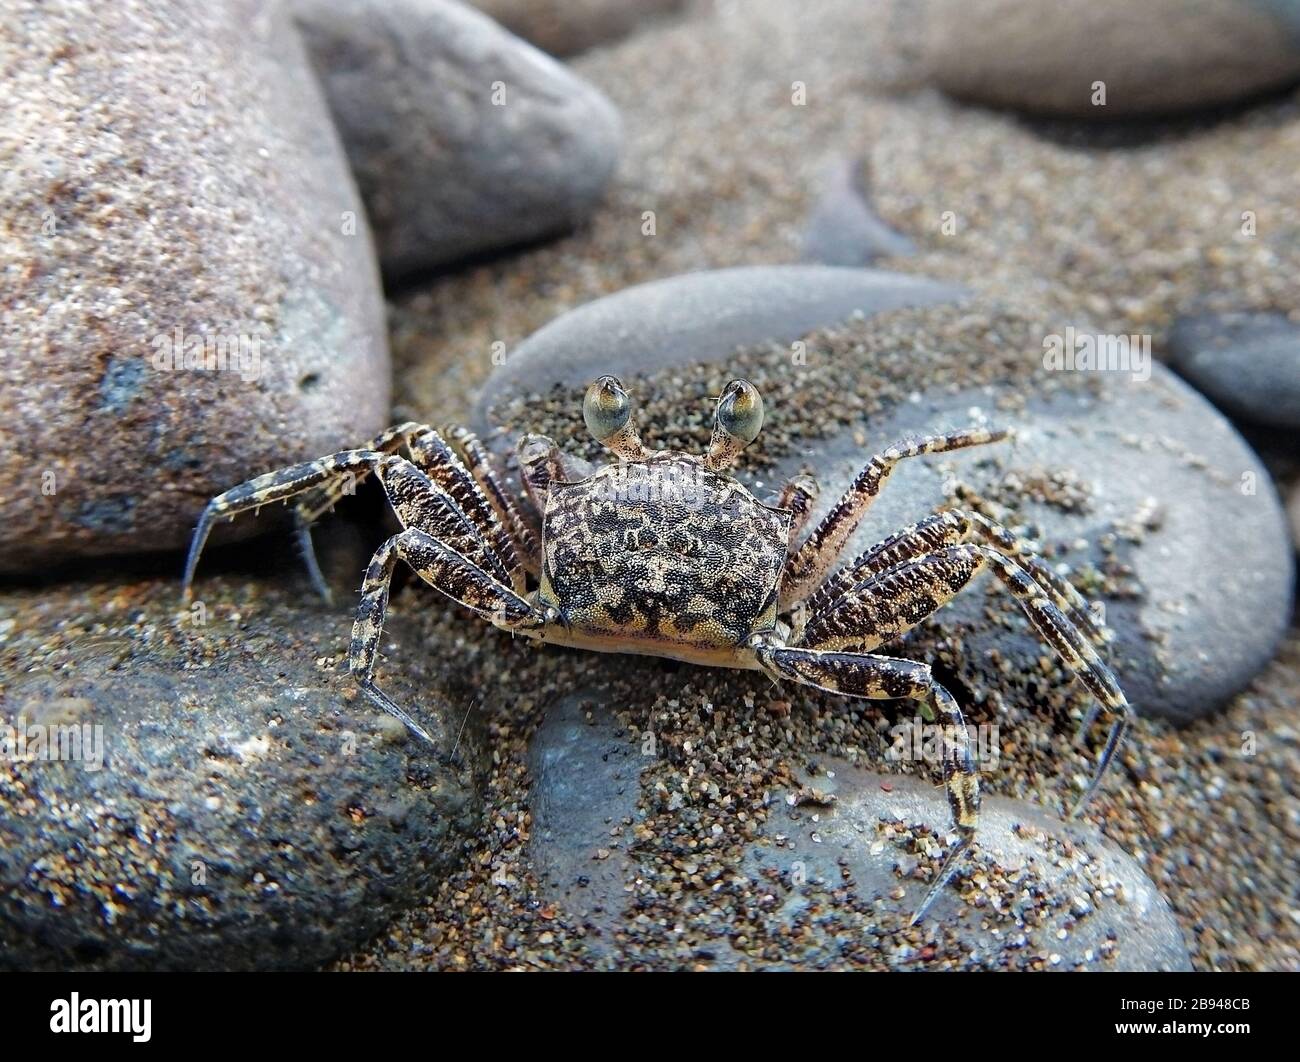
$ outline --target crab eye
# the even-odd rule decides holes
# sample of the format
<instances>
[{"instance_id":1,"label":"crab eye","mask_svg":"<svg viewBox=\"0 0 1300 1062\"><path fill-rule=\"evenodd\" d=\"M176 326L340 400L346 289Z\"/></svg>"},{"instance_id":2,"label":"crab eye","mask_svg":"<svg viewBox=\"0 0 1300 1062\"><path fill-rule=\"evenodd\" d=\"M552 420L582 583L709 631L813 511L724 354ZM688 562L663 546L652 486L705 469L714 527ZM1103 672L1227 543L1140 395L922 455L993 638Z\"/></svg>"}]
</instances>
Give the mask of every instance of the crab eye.
<instances>
[{"instance_id":1,"label":"crab eye","mask_svg":"<svg viewBox=\"0 0 1300 1062\"><path fill-rule=\"evenodd\" d=\"M716 417L718 426L729 435L737 438L748 444L756 438L762 427L764 416L763 401L756 388L746 380L734 380L726 386L718 403Z\"/></svg>"},{"instance_id":2,"label":"crab eye","mask_svg":"<svg viewBox=\"0 0 1300 1062\"><path fill-rule=\"evenodd\" d=\"M631 398L616 377L606 375L593 382L587 390L583 404L583 416L588 429L598 441L605 441L627 425L631 414Z\"/></svg>"}]
</instances>

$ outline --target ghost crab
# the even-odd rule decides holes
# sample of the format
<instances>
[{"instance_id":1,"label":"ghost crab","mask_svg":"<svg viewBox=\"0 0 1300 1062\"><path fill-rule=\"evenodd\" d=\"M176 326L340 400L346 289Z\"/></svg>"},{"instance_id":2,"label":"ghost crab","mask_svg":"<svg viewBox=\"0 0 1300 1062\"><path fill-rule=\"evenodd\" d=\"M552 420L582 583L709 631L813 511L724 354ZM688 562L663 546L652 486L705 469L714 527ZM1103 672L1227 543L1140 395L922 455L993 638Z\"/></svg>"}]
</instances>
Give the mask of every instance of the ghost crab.
<instances>
[{"instance_id":1,"label":"ghost crab","mask_svg":"<svg viewBox=\"0 0 1300 1062\"><path fill-rule=\"evenodd\" d=\"M960 706L923 663L875 653L946 604L986 568L1010 591L1041 636L1093 694L1098 706L1118 714L1076 814L1093 795L1133 716L1124 694L1093 646L1106 640L1078 592L1035 556L1023 541L979 513L949 509L902 529L830 573L843 548L900 460L1006 440L1011 432L973 428L898 442L872 458L829 512L805 537L818 487L808 476L789 482L772 505L761 503L726 471L763 426L763 402L750 382L735 379L718 397L711 442L705 455L646 448L637 430L628 393L616 378L604 375L587 389L582 414L591 433L618 461L576 478L555 442L531 434L519 442L519 461L526 496L541 515L540 537L499 478L484 447L471 433L406 423L382 433L365 449L349 450L257 477L212 499L196 527L183 579L186 597L209 529L218 518L295 497L298 532L314 583L328 597L311 549L309 526L339 500L349 482L375 473L404 529L377 550L365 575L350 645L350 670L366 696L432 745L427 732L375 684L374 669L395 564L402 560L435 589L504 630L546 643L607 652L649 654L709 666L761 670L776 681L791 681L853 698L917 700L927 717L944 722L943 775L957 840L912 920L919 921L953 875L975 834L979 801L977 772Z\"/></svg>"}]
</instances>

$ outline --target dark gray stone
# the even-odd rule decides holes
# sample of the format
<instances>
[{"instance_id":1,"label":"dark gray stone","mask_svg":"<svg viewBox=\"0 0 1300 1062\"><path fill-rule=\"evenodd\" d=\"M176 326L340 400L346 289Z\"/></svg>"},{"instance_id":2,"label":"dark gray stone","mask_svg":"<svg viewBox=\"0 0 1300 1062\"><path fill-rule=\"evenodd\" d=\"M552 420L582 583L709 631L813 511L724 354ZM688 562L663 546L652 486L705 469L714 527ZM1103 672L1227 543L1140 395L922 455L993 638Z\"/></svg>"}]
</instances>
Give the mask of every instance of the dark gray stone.
<instances>
[{"instance_id":1,"label":"dark gray stone","mask_svg":"<svg viewBox=\"0 0 1300 1062\"><path fill-rule=\"evenodd\" d=\"M1165 900L1136 861L1094 827L1067 823L1024 801L985 796L981 801L977 857L968 873L1000 882L972 881L936 900L926 918L961 936L971 965L996 969L1011 952L1046 955L1046 966L1064 969L1096 967L1111 970L1190 970L1190 959L1179 926ZM771 867L788 881L795 866L807 882L835 888L846 867L861 898L888 898L890 906L902 912L914 911L926 894L928 883L911 878L918 861L901 838L879 840L881 824L892 823L901 834L918 825L941 838L950 830L950 813L942 790L918 778L870 773L841 760L821 759L822 773L799 780L834 802L828 806L799 805L798 790L777 794L778 805L787 807L767 820L764 835L784 837L781 847L756 845L749 852L755 873ZM981 924L989 915L988 906L962 901L973 895L991 900L998 891L1011 898L1011 909L1036 912L1019 933L990 934ZM784 911L793 919L807 903L798 889L787 893ZM918 965L915 954L897 956L898 968Z\"/></svg>"},{"instance_id":2,"label":"dark gray stone","mask_svg":"<svg viewBox=\"0 0 1300 1062\"><path fill-rule=\"evenodd\" d=\"M590 214L615 169L622 138L619 116L605 97L548 56L510 34L481 13L448 0L295 0L294 9L343 139L369 214L384 272L397 275L563 232Z\"/></svg>"},{"instance_id":3,"label":"dark gray stone","mask_svg":"<svg viewBox=\"0 0 1300 1062\"><path fill-rule=\"evenodd\" d=\"M515 393L547 389L555 383L580 383L603 373L647 371L679 364L725 360L737 347L768 341L788 344L818 327L833 325L858 313L869 314L906 306L921 306L954 299L961 291L952 285L892 273L814 265L743 267L694 273L641 284L574 309L546 325L517 346L490 379L477 412L479 425L486 421L487 407Z\"/></svg>"},{"instance_id":4,"label":"dark gray stone","mask_svg":"<svg viewBox=\"0 0 1300 1062\"><path fill-rule=\"evenodd\" d=\"M1287 505L1287 510L1292 533L1293 541L1297 551L1300 551L1300 483L1291 485Z\"/></svg>"},{"instance_id":5,"label":"dark gray stone","mask_svg":"<svg viewBox=\"0 0 1300 1062\"><path fill-rule=\"evenodd\" d=\"M614 724L597 693L576 693L549 707L543 727L530 747L534 781L532 800L534 822L530 852L541 890L589 928L589 950L594 956L614 955L617 919L625 904L624 886L635 869L627 848L630 830L612 838L611 829L636 816L641 762L639 751ZM589 719L588 704L596 708Z\"/></svg>"},{"instance_id":6,"label":"dark gray stone","mask_svg":"<svg viewBox=\"0 0 1300 1062\"><path fill-rule=\"evenodd\" d=\"M57 640L52 617L113 614L103 606L114 590L53 589L19 618L29 640L41 629L57 641L57 662L10 682L0 712L0 741L18 724L102 727L102 768L95 770L84 742L81 761L25 762L0 754L0 969L308 969L336 957L381 929L396 912L426 893L461 858L462 842L478 825L479 803L471 775L479 746L474 728L459 731L466 712L429 691L421 646L399 651L386 685L439 742L435 753L358 695L344 663L350 617L293 601L293 593L266 588L238 605L211 596L205 627L166 612L175 603L176 583L136 583L130 593L147 622L115 616L110 634Z\"/></svg>"},{"instance_id":7,"label":"dark gray stone","mask_svg":"<svg viewBox=\"0 0 1300 1062\"><path fill-rule=\"evenodd\" d=\"M878 218L867 201L865 162L837 157L826 168L819 197L808 219L802 239L802 257L804 261L844 267L863 267L882 257L911 255L915 253L915 245L910 239L892 229Z\"/></svg>"},{"instance_id":8,"label":"dark gray stone","mask_svg":"<svg viewBox=\"0 0 1300 1062\"><path fill-rule=\"evenodd\" d=\"M8 127L0 142L0 214L7 249L0 297L5 306L6 346L0 361L0 420L9 443L0 454L0 571L21 571L79 556L180 548L209 497L261 471L321 455L376 433L389 417L389 363L382 301L370 239L343 153L293 27L276 6L241 0L216 5L195 0L145 0L129 7L72 1L3 16L7 55L0 96ZM201 345L201 365L184 357Z\"/></svg>"},{"instance_id":9,"label":"dark gray stone","mask_svg":"<svg viewBox=\"0 0 1300 1062\"><path fill-rule=\"evenodd\" d=\"M826 441L779 465L770 478L776 483L808 462L817 468L823 490L816 512L819 517L846 487L871 453L896 439L967 423L974 405L998 423L1014 425L1021 438L1004 453L969 451L943 461L912 460L901 464L844 552L851 556L944 503L946 475L982 486L991 476L979 463L994 456L1021 473L1034 469L1069 471L1090 485L1091 507L1070 513L1057 506L1027 504L1017 515L1042 542L1085 545L1066 554L1070 567L1102 563L1101 540L1117 526L1132 525L1137 514L1148 509L1153 526L1135 528L1143 541L1119 544L1120 556L1133 570L1141 596L1105 602L1105 619L1115 636L1107 655L1129 698L1140 712L1185 722L1209 713L1241 688L1275 654L1292 612L1294 568L1282 506L1267 470L1233 427L1203 398L1157 362L1148 382L1113 373L1101 374L1102 394L1093 399L1080 392L1007 415L996 410L984 394L926 395L924 402L901 405L873 423L866 448L850 437ZM978 689L986 654L996 649L1024 670L1032 667L1044 649L1027 624L995 628L982 621L987 595L1002 593L990 579L983 590L962 594L945 609L945 621L966 630L964 654L970 663L965 677Z\"/></svg>"},{"instance_id":10,"label":"dark gray stone","mask_svg":"<svg viewBox=\"0 0 1300 1062\"><path fill-rule=\"evenodd\" d=\"M1254 312L1194 315L1178 319L1169 334L1170 364L1229 414L1250 422L1291 430L1300 430L1300 328L1283 313Z\"/></svg>"},{"instance_id":11,"label":"dark gray stone","mask_svg":"<svg viewBox=\"0 0 1300 1062\"><path fill-rule=\"evenodd\" d=\"M992 969L1034 961L1045 967L1127 970L1186 970L1191 964L1180 930L1168 906L1138 864L1092 826L1068 824L1025 802L987 796L982 803L978 854L959 884L936 902L921 931L956 938L965 965ZM691 925L707 941L707 966L716 969L763 966L785 969L839 968L849 964L842 949L843 925L822 918L829 896L840 896L847 870L854 901L904 924L926 893L926 882L912 875L918 864L911 831L922 826L932 836L947 835L950 813L941 790L917 778L869 773L838 760L819 758L820 774L802 777L799 789L773 791L768 819L727 882L728 890L781 898L771 917L793 933L799 948L774 961L740 955L728 941L732 926ZM655 879L621 841L611 840L611 824L636 822L643 749L619 728L600 694L570 696L550 708L533 744L535 821L530 850L544 898L585 928L588 954L605 965L627 965L626 932L634 915L632 881ZM920 947L903 948L874 959L898 969L925 968ZM808 786L827 804L805 804ZM885 828L896 829L897 838L881 837ZM998 917L1007 923L990 932Z\"/></svg>"}]
</instances>

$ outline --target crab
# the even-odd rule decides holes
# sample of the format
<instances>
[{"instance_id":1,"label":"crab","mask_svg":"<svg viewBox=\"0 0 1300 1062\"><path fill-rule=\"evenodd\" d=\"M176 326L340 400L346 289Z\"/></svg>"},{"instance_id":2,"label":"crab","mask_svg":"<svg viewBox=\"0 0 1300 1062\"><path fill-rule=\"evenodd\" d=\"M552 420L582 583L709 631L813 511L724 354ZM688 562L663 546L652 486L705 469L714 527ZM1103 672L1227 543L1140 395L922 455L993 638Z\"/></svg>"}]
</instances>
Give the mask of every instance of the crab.
<instances>
[{"instance_id":1,"label":"crab","mask_svg":"<svg viewBox=\"0 0 1300 1062\"><path fill-rule=\"evenodd\" d=\"M1009 440L1013 432L975 427L897 442L870 459L836 503L809 531L818 486L808 475L792 479L770 505L757 499L727 471L761 430L765 408L756 387L743 379L730 382L717 400L710 443L704 455L647 448L638 433L630 395L617 378L603 375L586 390L582 412L590 433L616 460L587 475L548 438L527 434L517 448L525 496L540 515L540 531L501 479L484 445L469 431L405 423L382 433L369 445L259 476L212 499L196 527L182 582L187 600L202 548L215 520L296 498L297 531L315 587L329 597L311 548L310 526L367 475L377 476L402 527L373 556L363 582L349 650L350 672L369 699L431 745L429 733L375 684L375 664L395 565L401 560L434 589L505 631L547 644L614 653L649 654L706 666L758 670L778 682L792 682L852 698L914 700L928 719L943 721L943 779L952 819L951 848L912 920L920 921L959 867L977 832L979 780L961 707L926 664L877 652L937 611L987 568L1013 596L1038 632L1096 699L1081 734L1104 707L1116 717L1075 814L1091 799L1133 718L1133 710L1097 649L1108 637L1077 590L1039 558L1028 543L977 512L947 508L902 529L836 568L842 551L899 461Z\"/></svg>"}]
</instances>

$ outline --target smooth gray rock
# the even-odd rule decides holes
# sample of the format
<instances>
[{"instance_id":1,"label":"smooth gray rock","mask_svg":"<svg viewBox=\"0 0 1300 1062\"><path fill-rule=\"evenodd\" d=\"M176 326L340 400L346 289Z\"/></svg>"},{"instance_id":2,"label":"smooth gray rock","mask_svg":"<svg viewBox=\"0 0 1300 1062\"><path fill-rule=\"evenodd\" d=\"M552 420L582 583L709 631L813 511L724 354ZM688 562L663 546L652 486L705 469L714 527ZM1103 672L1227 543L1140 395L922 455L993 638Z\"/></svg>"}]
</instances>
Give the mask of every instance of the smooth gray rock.
<instances>
[{"instance_id":1,"label":"smooth gray rock","mask_svg":"<svg viewBox=\"0 0 1300 1062\"><path fill-rule=\"evenodd\" d=\"M546 55L507 32L485 15L449 0L294 0L294 9L341 134L368 211L384 272L394 276L563 232L587 216L599 201L616 165L622 142L620 117L604 96Z\"/></svg>"},{"instance_id":2,"label":"smooth gray rock","mask_svg":"<svg viewBox=\"0 0 1300 1062\"><path fill-rule=\"evenodd\" d=\"M625 904L624 885L635 869L625 840L611 838L611 826L636 817L641 759L639 751L611 722L595 691L573 694L548 708L544 726L530 748L534 781L532 800L534 822L530 853L543 891L560 902L565 910L591 928L590 950L593 955L614 956L616 921ZM597 705L593 718L588 719L587 704Z\"/></svg>"},{"instance_id":3,"label":"smooth gray rock","mask_svg":"<svg viewBox=\"0 0 1300 1062\"><path fill-rule=\"evenodd\" d=\"M1300 552L1300 482L1291 486L1287 506L1287 511L1292 533L1293 543L1297 551Z\"/></svg>"},{"instance_id":4,"label":"smooth gray rock","mask_svg":"<svg viewBox=\"0 0 1300 1062\"><path fill-rule=\"evenodd\" d=\"M57 4L8 3L1 18L0 238L5 266L0 278L6 337L0 370L0 570L17 571L76 556L180 547L209 497L259 472L329 452L375 433L389 416L389 364L382 304L371 244L352 179L295 32L276 7L244 0L216 5L190 0L148 0L126 7L68 0ZM186 351L205 345L203 368L169 361L177 336Z\"/></svg>"},{"instance_id":5,"label":"smooth gray rock","mask_svg":"<svg viewBox=\"0 0 1300 1062\"><path fill-rule=\"evenodd\" d=\"M1295 577L1287 527L1277 492L1265 467L1232 426L1201 396L1157 362L1149 382L1103 373L1101 393L1030 402L1027 409L1009 415L996 410L985 394L927 395L921 403L901 405L872 424L866 448L851 438L829 439L778 465L771 478L776 483L808 462L817 468L823 491L815 512L819 517L849 484L871 452L907 435L940 431L969 421L971 407L980 407L993 422L1015 426L1020 439L1004 453L969 451L948 461L908 461L899 467L844 551L849 557L943 504L945 475L983 486L994 476L978 464L992 456L1024 475L1035 469L1071 471L1090 485L1091 506L1084 512L1067 512L1056 506L1028 504L1017 514L1042 542L1086 545L1065 555L1070 568L1103 563L1102 540L1117 527L1134 527L1136 515L1147 511L1152 524L1134 528L1142 542L1118 541L1118 557L1132 567L1141 596L1104 601L1106 622L1115 635L1106 656L1137 711L1183 723L1207 714L1243 687L1273 656L1291 618ZM945 622L964 630L965 679L976 689L985 683L983 663L995 648L1027 674L1045 649L1027 624L994 628L982 619L988 595L1001 595L994 580L956 598L944 611Z\"/></svg>"},{"instance_id":6,"label":"smooth gray rock","mask_svg":"<svg viewBox=\"0 0 1300 1062\"><path fill-rule=\"evenodd\" d=\"M1169 334L1170 363L1189 381L1232 415L1251 422L1289 430L1300 430L1300 328L1283 313L1240 313L1193 315L1177 320Z\"/></svg>"},{"instance_id":7,"label":"smooth gray rock","mask_svg":"<svg viewBox=\"0 0 1300 1062\"><path fill-rule=\"evenodd\" d=\"M956 936L963 964L975 969L1037 964L1043 967L1156 970L1189 969L1191 963L1178 925L1164 900L1136 862L1091 826L1068 824L1022 801L986 797L982 805L977 858L934 907L919 932ZM845 926L824 914L837 907L848 918L850 899L904 924L924 896L927 884L912 875L918 864L911 831L922 826L933 836L946 836L950 816L942 790L917 778L869 773L842 761L818 757L820 774L801 776L799 789L773 791L767 821L724 884L729 894L778 897L777 907L763 906L767 916L799 943L774 961L740 954L729 942L734 926L692 923L690 930L709 942L696 953L712 968L824 969L850 966L844 946ZM627 850L626 840L611 840L611 824L638 822L639 776L648 761L642 746L622 731L598 691L586 691L552 705L533 743L535 821L530 850L544 898L585 929L588 954L605 965L680 963L679 958L628 957L625 936L635 916L633 881L654 881L654 872ZM887 944L871 964L902 969L924 969L928 960L919 947ZM832 803L805 805L806 785ZM765 738L753 754L772 755ZM695 904L693 919L709 917Z\"/></svg>"},{"instance_id":8,"label":"smooth gray rock","mask_svg":"<svg viewBox=\"0 0 1300 1062\"><path fill-rule=\"evenodd\" d=\"M809 217L803 234L801 256L804 261L844 267L864 267L881 257L910 255L915 253L915 245L910 239L890 228L875 215L866 198L865 161L836 158L827 165L818 199Z\"/></svg>"},{"instance_id":9,"label":"smooth gray rock","mask_svg":"<svg viewBox=\"0 0 1300 1062\"><path fill-rule=\"evenodd\" d=\"M974 102L1099 121L1197 109L1234 102L1300 80L1300 5L1293 0L1200 0L1192 6L1182 0L1063 0L1052 5L1050 17L1036 0L936 0L925 7L924 51L931 78L948 93ZM1105 83L1105 105L1094 105L1095 83Z\"/></svg>"},{"instance_id":10,"label":"smooth gray rock","mask_svg":"<svg viewBox=\"0 0 1300 1062\"><path fill-rule=\"evenodd\" d=\"M46 762L0 754L0 968L139 970L304 969L327 962L367 939L459 862L463 844L479 824L480 801L471 776L478 752L477 732L461 726L465 714L421 683L425 647L399 648L385 684L439 742L433 752L357 694L345 664L322 668L322 658L343 659L350 619L266 586L231 603L219 585L203 584L208 623L196 627L187 611L174 617L175 582L132 584L133 619L105 607L113 589L55 587L16 617L30 640L33 628L56 640L60 617L112 617L105 633L70 638L55 651L65 663L15 677L0 704L0 742L18 725L99 727L102 768L92 770L93 729L78 761Z\"/></svg>"},{"instance_id":11,"label":"smooth gray rock","mask_svg":"<svg viewBox=\"0 0 1300 1062\"><path fill-rule=\"evenodd\" d=\"M981 803L977 855L966 873L1003 881L958 891L952 886L934 905L926 918L963 937L970 965L996 969L1016 953L1043 956L1046 967L1121 970L1191 970L1190 958L1179 926L1165 900L1136 861L1094 827L1068 823L1024 801L985 796ZM939 837L950 830L950 816L943 790L921 779L866 772L842 760L819 759L823 772L799 779L834 801L830 806L797 806L798 790L777 794L777 802L789 810L771 816L764 833L785 838L780 848L755 845L750 854L756 872L770 867L788 881L795 866L807 881L834 888L847 868L856 892L863 897L886 898L903 913L917 909L928 887L905 872L918 863L904 838L878 840L880 824L893 824L901 835L920 825ZM973 894L991 900L999 892L1008 909L1043 916L1026 920L1023 931L992 934L981 927L989 908L962 902ZM807 905L797 889L787 895L784 911L793 918ZM917 956L898 955L898 968L925 968Z\"/></svg>"},{"instance_id":12,"label":"smooth gray rock","mask_svg":"<svg viewBox=\"0 0 1300 1062\"><path fill-rule=\"evenodd\" d=\"M951 285L893 273L815 265L742 267L686 274L638 285L581 306L554 320L519 344L490 378L477 411L479 425L486 423L488 407L517 393L549 389L553 384L584 382L603 373L647 371L679 364L724 360L738 347L766 341L789 343L818 327L832 325L859 313L870 314L906 306L923 306L956 298L961 290Z\"/></svg>"}]
</instances>

